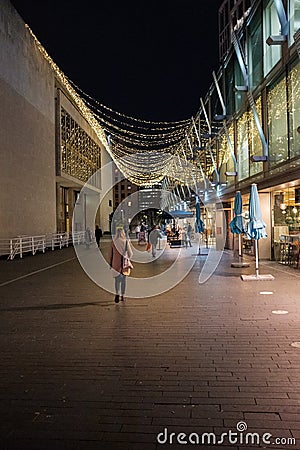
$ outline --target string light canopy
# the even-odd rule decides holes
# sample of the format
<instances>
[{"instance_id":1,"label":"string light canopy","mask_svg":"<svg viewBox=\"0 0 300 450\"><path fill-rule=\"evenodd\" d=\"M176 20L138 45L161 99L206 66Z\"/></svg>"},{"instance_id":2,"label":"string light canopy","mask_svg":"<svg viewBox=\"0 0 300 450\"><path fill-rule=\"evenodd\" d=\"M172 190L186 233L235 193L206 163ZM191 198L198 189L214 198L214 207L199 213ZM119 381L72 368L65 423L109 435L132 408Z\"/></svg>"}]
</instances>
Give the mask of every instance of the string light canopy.
<instances>
[{"instance_id":1,"label":"string light canopy","mask_svg":"<svg viewBox=\"0 0 300 450\"><path fill-rule=\"evenodd\" d=\"M211 136L207 136L209 131L214 133L219 130L219 123L215 129L212 124L209 130L206 121L201 118L201 110L197 113L196 117L174 122L144 120L115 111L91 97L82 90L65 75L55 63L38 40L28 25L26 26L37 47L54 72L58 82L62 85L72 99L82 115L90 125L118 168L127 179L139 186L151 186L161 181L167 176L172 176L180 182L187 183L193 183L196 178L203 177L203 167L207 176L211 175L214 169L211 159ZM193 169L191 174L191 168L185 170L183 165L190 166L192 162ZM197 123L198 130L194 128Z\"/></svg>"}]
</instances>

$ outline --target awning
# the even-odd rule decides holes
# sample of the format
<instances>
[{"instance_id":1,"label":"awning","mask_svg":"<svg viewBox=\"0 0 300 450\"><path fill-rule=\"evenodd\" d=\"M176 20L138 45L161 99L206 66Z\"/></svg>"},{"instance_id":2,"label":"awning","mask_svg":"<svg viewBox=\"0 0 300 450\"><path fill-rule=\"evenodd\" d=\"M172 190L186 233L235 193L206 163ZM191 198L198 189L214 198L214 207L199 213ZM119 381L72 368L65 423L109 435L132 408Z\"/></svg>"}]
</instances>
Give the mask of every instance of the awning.
<instances>
[{"instance_id":1,"label":"awning","mask_svg":"<svg viewBox=\"0 0 300 450\"><path fill-rule=\"evenodd\" d=\"M173 210L175 211L171 211L165 212L169 217L170 218L193 218L194 216L193 212L191 211L177 210Z\"/></svg>"}]
</instances>

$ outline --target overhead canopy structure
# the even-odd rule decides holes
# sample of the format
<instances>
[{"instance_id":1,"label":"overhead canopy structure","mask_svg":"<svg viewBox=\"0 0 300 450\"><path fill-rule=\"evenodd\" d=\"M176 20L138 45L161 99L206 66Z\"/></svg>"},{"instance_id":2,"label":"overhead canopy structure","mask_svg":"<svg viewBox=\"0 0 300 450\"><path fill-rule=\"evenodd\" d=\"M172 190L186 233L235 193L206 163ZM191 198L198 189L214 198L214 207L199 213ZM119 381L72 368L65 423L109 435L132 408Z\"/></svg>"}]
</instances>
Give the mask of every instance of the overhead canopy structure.
<instances>
[{"instance_id":1,"label":"overhead canopy structure","mask_svg":"<svg viewBox=\"0 0 300 450\"><path fill-rule=\"evenodd\" d=\"M194 217L194 215L192 211L176 210L172 210L174 211L169 211L169 215L173 218L190 218Z\"/></svg>"}]
</instances>

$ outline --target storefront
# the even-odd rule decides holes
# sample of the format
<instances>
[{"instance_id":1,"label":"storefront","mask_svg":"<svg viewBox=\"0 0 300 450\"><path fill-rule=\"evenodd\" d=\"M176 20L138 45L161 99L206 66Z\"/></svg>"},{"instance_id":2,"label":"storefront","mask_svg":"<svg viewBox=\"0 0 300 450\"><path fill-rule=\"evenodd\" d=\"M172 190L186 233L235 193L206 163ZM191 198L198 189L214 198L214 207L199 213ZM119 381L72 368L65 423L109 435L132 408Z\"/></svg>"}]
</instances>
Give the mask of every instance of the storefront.
<instances>
[{"instance_id":1,"label":"storefront","mask_svg":"<svg viewBox=\"0 0 300 450\"><path fill-rule=\"evenodd\" d=\"M266 239L261 239L259 243L259 253L260 259L268 260L272 259L272 243L271 220L271 194L270 189L265 189L258 192L263 220L266 225L266 230L268 235ZM229 223L230 223L229 219L234 217L234 198L224 204L226 206L225 213L227 224L227 236L225 248L236 251L237 253L238 247L238 242L239 238L238 235L233 235L230 229ZM249 219L249 202L250 192L246 193L242 193L242 216L244 220L244 227L246 231ZM242 235L242 253L251 256L255 257L254 248L254 244L253 240L249 238L246 233ZM231 205L231 211L226 211L227 205Z\"/></svg>"},{"instance_id":2,"label":"storefront","mask_svg":"<svg viewBox=\"0 0 300 450\"><path fill-rule=\"evenodd\" d=\"M266 224L267 238L260 241L259 246L260 258L274 260L281 264L289 265L298 268L299 264L300 234L300 179L292 182L278 185L259 192L261 208L263 219ZM254 257L254 248L253 241L244 234L242 239L243 247L243 253ZM243 208L243 215L245 222L246 229L249 215L249 194L242 194ZM231 198L231 206L233 212L234 198ZM236 241L233 248L236 249ZM229 223L227 225L229 229Z\"/></svg>"},{"instance_id":3,"label":"storefront","mask_svg":"<svg viewBox=\"0 0 300 450\"><path fill-rule=\"evenodd\" d=\"M300 180L292 183L276 186L272 191L272 258L282 264L291 265L298 268L300 235Z\"/></svg>"}]
</instances>

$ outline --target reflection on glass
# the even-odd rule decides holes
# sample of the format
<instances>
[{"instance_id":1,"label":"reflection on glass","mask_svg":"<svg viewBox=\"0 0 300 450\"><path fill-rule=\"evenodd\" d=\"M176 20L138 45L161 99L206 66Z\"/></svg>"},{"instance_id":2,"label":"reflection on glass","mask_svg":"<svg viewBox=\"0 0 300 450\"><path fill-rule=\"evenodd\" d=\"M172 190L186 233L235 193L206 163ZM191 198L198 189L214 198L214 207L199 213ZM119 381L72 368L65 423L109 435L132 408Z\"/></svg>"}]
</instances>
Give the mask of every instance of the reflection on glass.
<instances>
[{"instance_id":1,"label":"reflection on glass","mask_svg":"<svg viewBox=\"0 0 300 450\"><path fill-rule=\"evenodd\" d=\"M300 122L300 64L298 63L291 71L288 78L289 111L290 137L290 157L292 158L300 155L300 128L299 130Z\"/></svg>"},{"instance_id":2,"label":"reflection on glass","mask_svg":"<svg viewBox=\"0 0 300 450\"><path fill-rule=\"evenodd\" d=\"M280 163L288 159L288 140L287 117L287 106L286 83L285 77L270 90L268 94L268 123L269 145L270 164L272 165Z\"/></svg>"}]
</instances>

